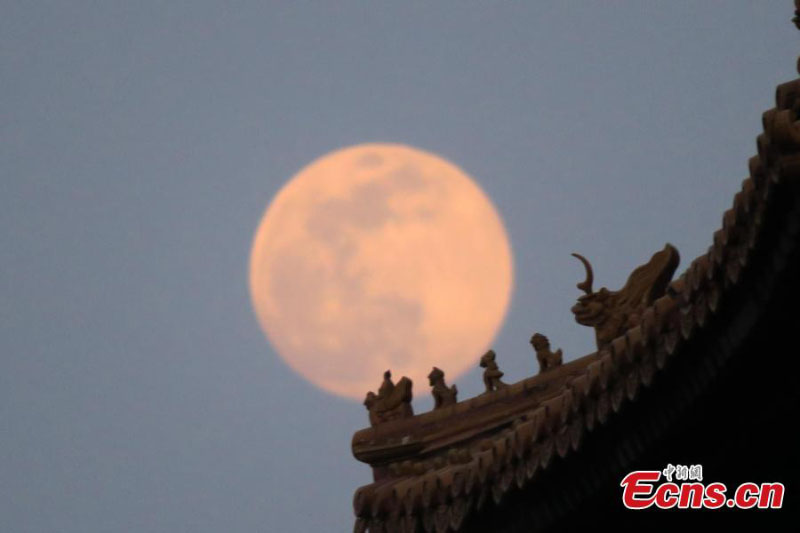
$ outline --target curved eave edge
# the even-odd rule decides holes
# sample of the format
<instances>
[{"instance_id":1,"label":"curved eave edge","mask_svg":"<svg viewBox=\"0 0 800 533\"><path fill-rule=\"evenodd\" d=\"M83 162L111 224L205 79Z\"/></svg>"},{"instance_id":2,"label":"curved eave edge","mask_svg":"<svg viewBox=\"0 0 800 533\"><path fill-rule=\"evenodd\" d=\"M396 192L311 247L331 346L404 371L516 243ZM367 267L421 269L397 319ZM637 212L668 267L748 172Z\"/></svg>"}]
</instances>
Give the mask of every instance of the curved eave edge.
<instances>
[{"instance_id":1,"label":"curved eave edge","mask_svg":"<svg viewBox=\"0 0 800 533\"><path fill-rule=\"evenodd\" d=\"M764 131L757 139L758 155L749 161L750 175L734 197L733 206L723 214L722 228L716 232L707 253L696 258L670 287L670 291L645 311L641 323L613 341L582 373L569 381L562 392L536 408L519 415L513 425L484 440L480 450L472 450L468 462L449 464L418 474L395 477L361 487L355 491L353 503L356 516L355 531L382 531L388 526L401 531L459 531L469 513L481 509L490 498L498 505L512 487L522 488L535 481L537 472L548 467L555 455L564 458L580 447L584 433L607 421L625 402L635 400L641 387L649 385L673 357L680 354L682 345L703 330L712 316L749 271L754 252L763 242L762 228L778 196L789 194L797 196L800 179L800 129L796 124L800 79L777 86L776 107L763 114ZM797 245L798 227L785 227L781 238L775 241L769 269L782 270L781 258Z\"/></svg>"}]
</instances>

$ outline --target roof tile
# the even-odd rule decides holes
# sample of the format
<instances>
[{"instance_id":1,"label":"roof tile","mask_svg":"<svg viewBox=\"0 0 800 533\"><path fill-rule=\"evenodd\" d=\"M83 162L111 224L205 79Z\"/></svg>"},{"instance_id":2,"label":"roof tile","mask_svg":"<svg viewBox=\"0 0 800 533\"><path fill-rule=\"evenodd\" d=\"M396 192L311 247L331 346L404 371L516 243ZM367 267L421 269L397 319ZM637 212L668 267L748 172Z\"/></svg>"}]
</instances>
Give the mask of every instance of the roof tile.
<instances>
[{"instance_id":1,"label":"roof tile","mask_svg":"<svg viewBox=\"0 0 800 533\"><path fill-rule=\"evenodd\" d=\"M498 503L513 484L520 488L550 463L555 452L561 457L578 448L585 430L592 431L597 422L602 423L627 400L634 401L642 385L648 386L682 345L708 324L708 312L716 313L728 290L738 284L749 265L752 251L758 244L771 199L787 178L800 179L800 130L795 123L795 111L787 111L800 101L800 80L778 86L776 93L777 108L763 114L765 132L757 140L759 156L749 159L750 177L743 180L741 191L734 196L733 207L723 214L722 228L716 232L707 253L695 259L681 276L670 284L667 293L642 312L639 324L612 341L603 351L582 358L587 363L549 378L528 378L495 393L483 395L438 411L436 415L423 414L379 431L361 432L358 442L370 447L391 441L396 433L412 429L414 420L424 420L425 427L441 428L452 417L465 417L468 412L487 413L497 427L493 436L477 442L474 436L454 447L427 453L424 460L395 462L389 465L389 477L357 489L352 503L357 517L353 531L416 531L419 525L425 530L441 532L460 529L467 513L483 504L488 496ZM755 290L765 294L772 290L775 272L783 267L788 253L796 249L800 222L782 232L770 264L763 265ZM692 377L692 386L700 387L708 381L754 321L757 310L751 308L750 314L729 328L730 338L716 337L721 361L707 360L703 373ZM498 407L521 400L528 403L508 409L511 425L496 424ZM537 404L530 401L538 395L544 398Z\"/></svg>"}]
</instances>

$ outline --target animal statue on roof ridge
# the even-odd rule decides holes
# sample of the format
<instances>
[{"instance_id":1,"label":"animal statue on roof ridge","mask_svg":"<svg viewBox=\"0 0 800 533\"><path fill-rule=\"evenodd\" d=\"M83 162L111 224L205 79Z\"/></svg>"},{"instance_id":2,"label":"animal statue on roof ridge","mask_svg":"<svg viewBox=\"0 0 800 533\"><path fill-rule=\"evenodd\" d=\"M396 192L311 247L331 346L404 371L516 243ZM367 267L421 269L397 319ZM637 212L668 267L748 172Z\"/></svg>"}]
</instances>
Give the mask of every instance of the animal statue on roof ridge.
<instances>
[{"instance_id":1,"label":"animal statue on roof ridge","mask_svg":"<svg viewBox=\"0 0 800 533\"><path fill-rule=\"evenodd\" d=\"M434 410L442 408L457 403L457 396L458 390L455 384L449 387L446 384L443 371L437 367L433 367L432 371L428 374L429 382L432 388L432 394L434 398Z\"/></svg>"},{"instance_id":2,"label":"animal statue on roof ridge","mask_svg":"<svg viewBox=\"0 0 800 533\"><path fill-rule=\"evenodd\" d=\"M657 299L665 294L668 286L679 263L679 254L676 248L670 244L666 244L662 250L655 253L647 263L636 268L630 275L624 287L617 291L610 291L604 287L597 291L593 291L592 286L594 274L591 265L587 259L576 253L571 254L582 262L586 270L586 280L576 286L585 292L571 309L578 323L595 329L598 350L604 348L614 339L641 322L641 313Z\"/></svg>"},{"instance_id":3,"label":"animal statue on roof ridge","mask_svg":"<svg viewBox=\"0 0 800 533\"><path fill-rule=\"evenodd\" d=\"M413 409L411 405L412 395L412 382L409 378L404 376L395 385L391 379L391 373L388 369L384 374L384 379L377 393L368 392L363 402L369 413L369 419L372 426L392 420L413 416Z\"/></svg>"},{"instance_id":4,"label":"animal statue on roof ridge","mask_svg":"<svg viewBox=\"0 0 800 533\"><path fill-rule=\"evenodd\" d=\"M483 372L483 379L486 390L487 393L503 389L509 386L501 380L501 379L504 374L499 368L496 362L496 355L493 350L489 350L480 358L480 367L487 369Z\"/></svg>"},{"instance_id":5,"label":"animal statue on roof ridge","mask_svg":"<svg viewBox=\"0 0 800 533\"><path fill-rule=\"evenodd\" d=\"M562 364L562 350L558 349L556 352L552 352L549 340L546 336L540 333L535 333L531 338L530 342L535 351L540 368L540 374L548 371Z\"/></svg>"}]
</instances>

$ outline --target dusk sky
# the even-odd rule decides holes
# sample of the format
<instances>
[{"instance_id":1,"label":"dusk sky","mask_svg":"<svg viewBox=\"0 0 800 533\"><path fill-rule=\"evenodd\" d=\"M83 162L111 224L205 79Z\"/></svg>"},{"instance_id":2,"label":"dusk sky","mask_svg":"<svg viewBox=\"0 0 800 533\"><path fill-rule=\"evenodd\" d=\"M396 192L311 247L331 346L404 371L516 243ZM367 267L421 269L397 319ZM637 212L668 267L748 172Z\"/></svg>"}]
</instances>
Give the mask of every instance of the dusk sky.
<instances>
[{"instance_id":1,"label":"dusk sky","mask_svg":"<svg viewBox=\"0 0 800 533\"><path fill-rule=\"evenodd\" d=\"M678 273L708 247L747 171L764 111L773 106L775 85L794 78L800 42L786 2L145 2L4 2L0 22L0 486L0 532L291 532L352 530L352 491L371 480L371 470L351 457L350 438L369 423L362 403L325 393L292 371L274 351L261 331L248 295L248 260L254 233L269 201L298 170L332 150L367 142L401 143L438 154L465 170L491 198L510 236L514 267L511 307L493 345L507 382L517 381L538 371L528 340L535 330L545 333L568 361L594 351L594 332L575 323L570 311L585 273L570 252L585 254L595 266L595 287L620 288L631 271L670 241L682 254ZM482 392L478 353L466 353L476 368L455 381L462 399ZM416 411L427 411L432 404L426 383L414 383Z\"/></svg>"}]
</instances>

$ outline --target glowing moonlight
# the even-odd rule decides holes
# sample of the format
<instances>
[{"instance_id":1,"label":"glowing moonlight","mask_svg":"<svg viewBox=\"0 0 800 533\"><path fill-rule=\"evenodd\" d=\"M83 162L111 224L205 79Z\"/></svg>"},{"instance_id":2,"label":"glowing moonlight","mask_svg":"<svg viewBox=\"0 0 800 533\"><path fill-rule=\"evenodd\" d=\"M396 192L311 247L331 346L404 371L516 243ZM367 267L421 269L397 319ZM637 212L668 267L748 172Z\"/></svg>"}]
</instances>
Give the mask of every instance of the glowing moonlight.
<instances>
[{"instance_id":1,"label":"glowing moonlight","mask_svg":"<svg viewBox=\"0 0 800 533\"><path fill-rule=\"evenodd\" d=\"M427 374L434 365L443 369L451 381L476 363L493 339L506 313L512 287L512 261L509 243L501 221L488 198L462 170L438 156L406 146L393 144L364 144L329 153L304 168L283 187L270 204L256 232L250 258L250 291L257 318L273 345L289 365L308 380L331 392L360 400L380 384L383 371L391 369L396 380L405 375L413 379L415 395L428 394Z\"/></svg>"}]
</instances>

